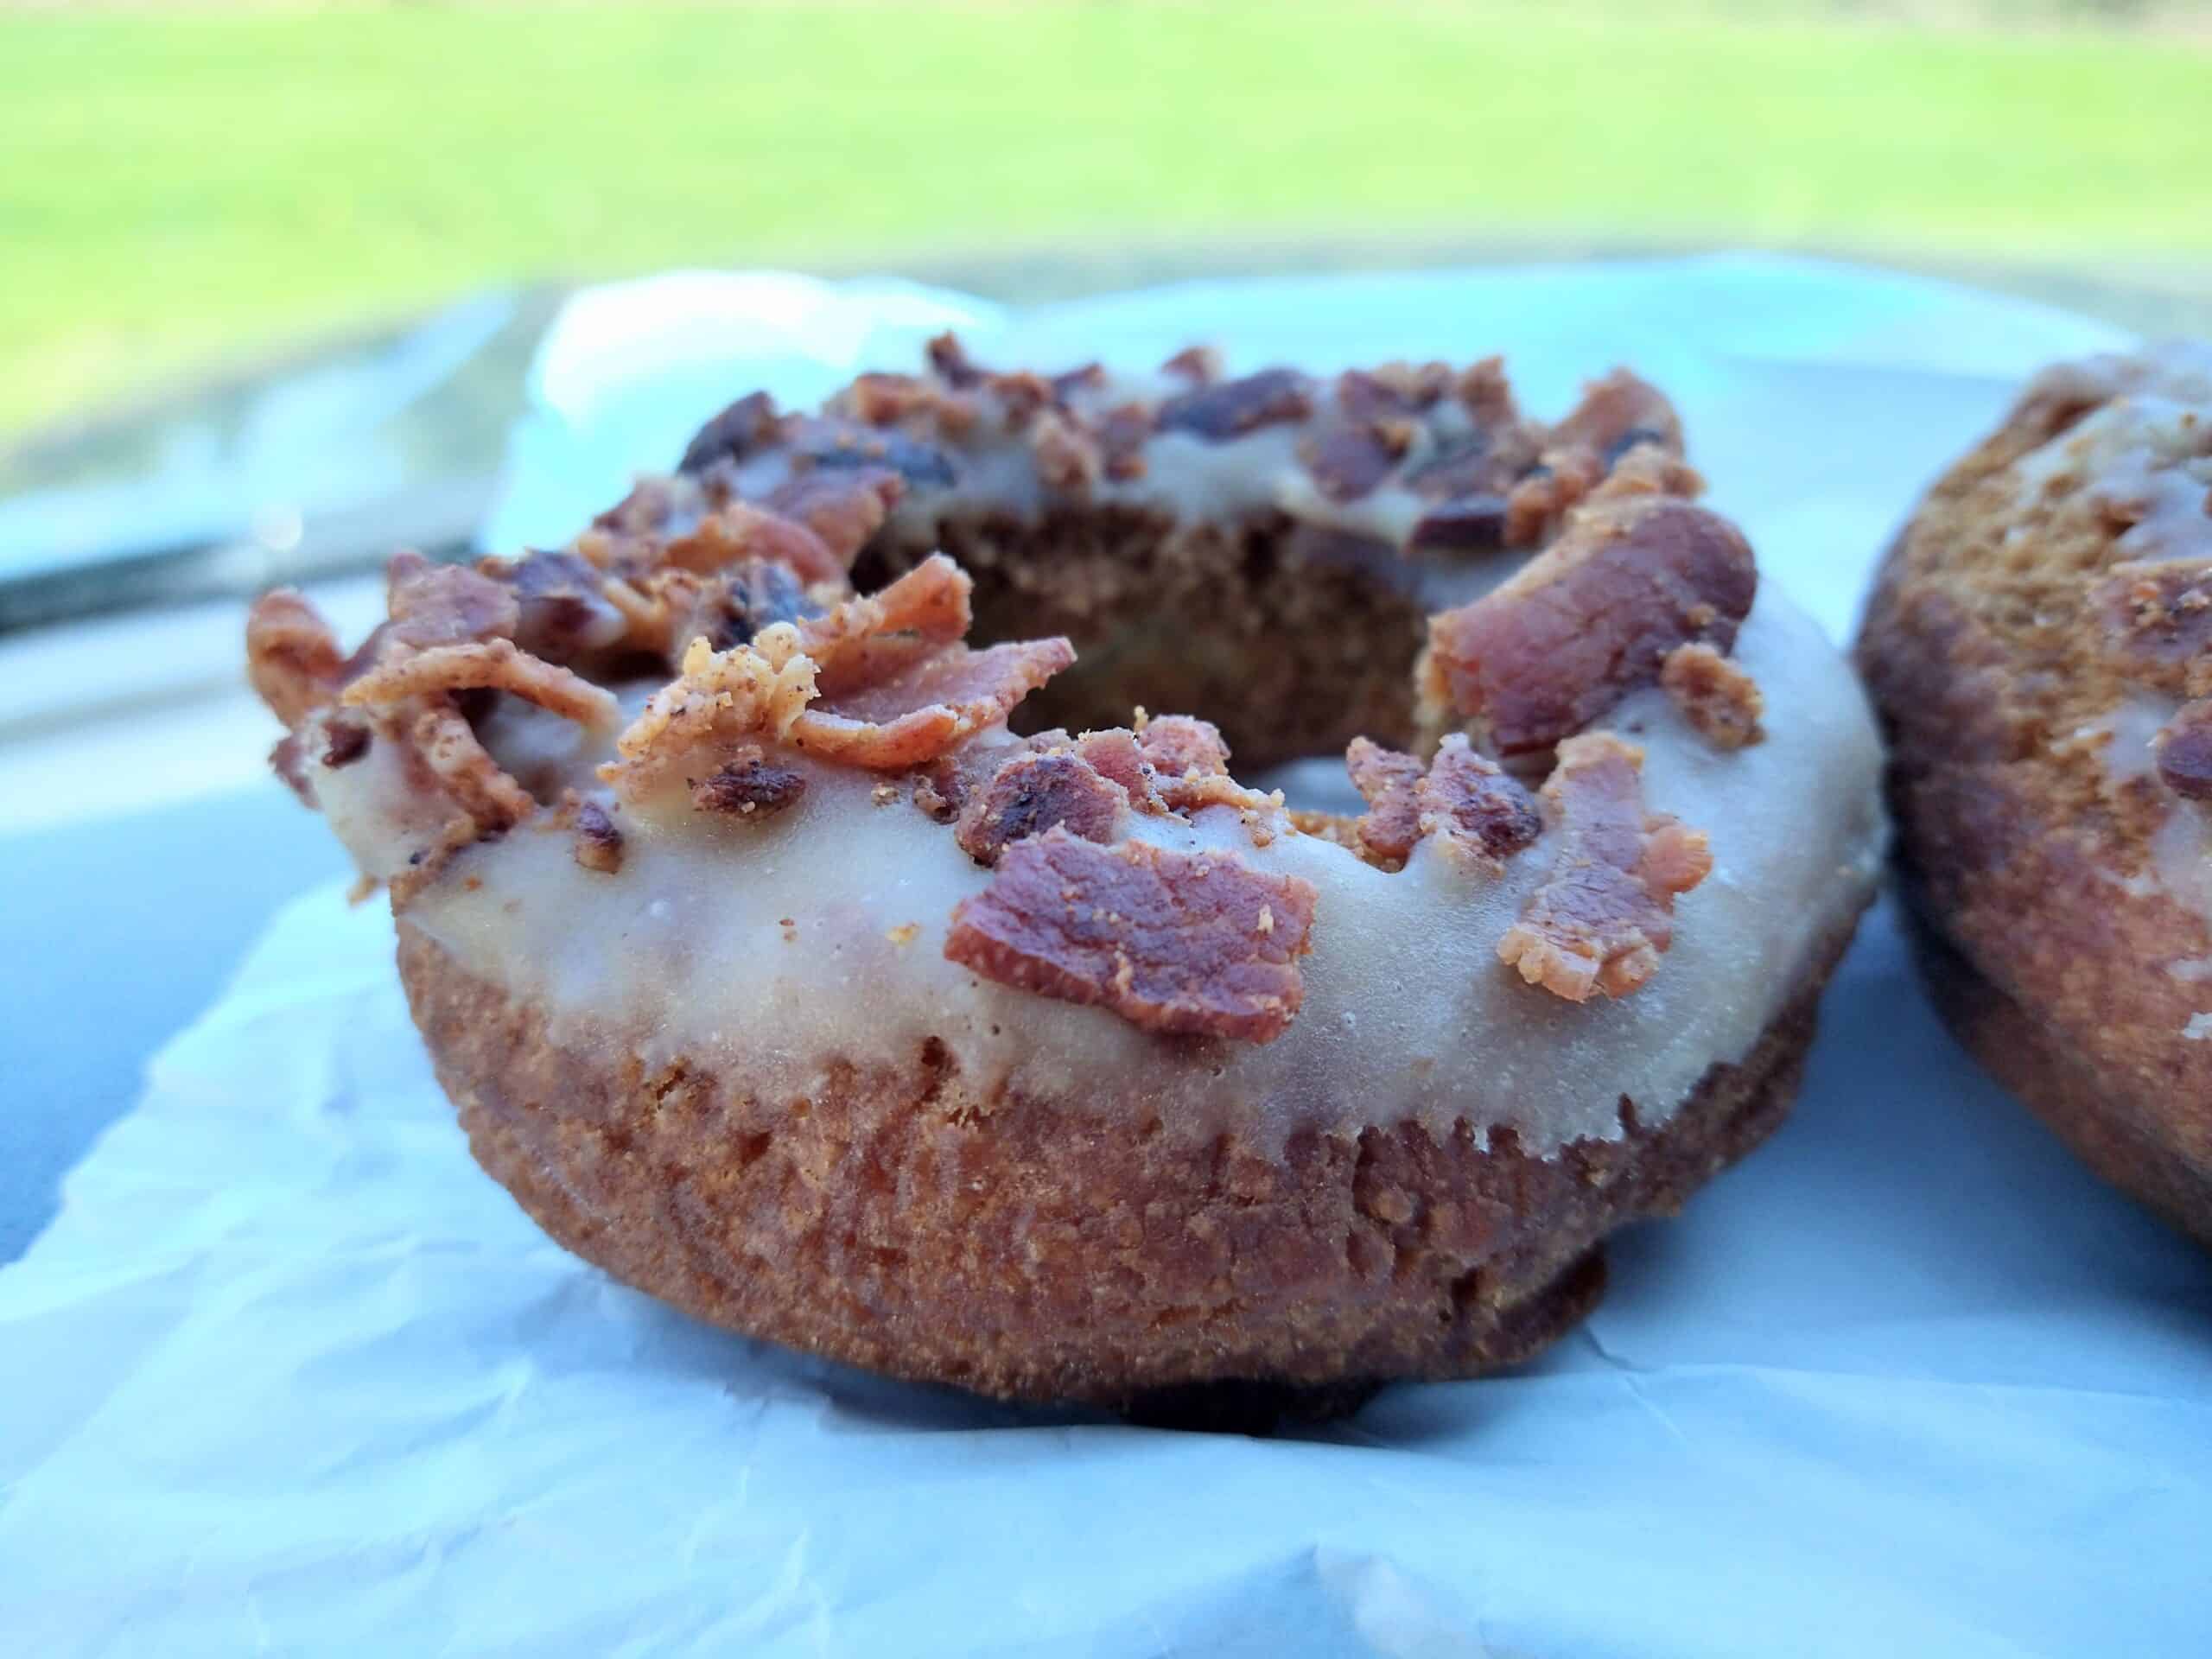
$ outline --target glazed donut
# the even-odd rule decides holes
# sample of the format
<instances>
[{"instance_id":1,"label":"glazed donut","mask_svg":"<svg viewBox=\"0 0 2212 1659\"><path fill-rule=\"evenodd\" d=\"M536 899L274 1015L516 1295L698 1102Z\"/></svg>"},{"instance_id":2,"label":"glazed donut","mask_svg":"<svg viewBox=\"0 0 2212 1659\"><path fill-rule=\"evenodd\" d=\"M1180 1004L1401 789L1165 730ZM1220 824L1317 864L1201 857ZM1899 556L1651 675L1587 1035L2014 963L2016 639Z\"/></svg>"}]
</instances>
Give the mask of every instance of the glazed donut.
<instances>
[{"instance_id":1,"label":"glazed donut","mask_svg":"<svg viewBox=\"0 0 2212 1659\"><path fill-rule=\"evenodd\" d=\"M1897 853L1929 982L1961 1039L2100 1173L2203 1240L2212 1241L2212 346L2179 344L2050 369L2031 383L1999 429L1935 485L1891 550L1865 620L1857 655L1892 746L1886 787L1899 830Z\"/></svg>"},{"instance_id":2,"label":"glazed donut","mask_svg":"<svg viewBox=\"0 0 2212 1659\"><path fill-rule=\"evenodd\" d=\"M410 1007L480 1161L557 1240L620 1278L707 1320L878 1370L1006 1397L1185 1414L1333 1408L1385 1378L1463 1376L1530 1355L1594 1303L1605 1234L1638 1215L1668 1211L1776 1124L1798 1077L1819 992L1869 897L1883 842L1872 723L1841 657L1758 573L1742 535L1701 505L1666 400L1618 373L1550 428L1520 416L1497 364L1225 378L1198 353L1147 378L983 373L944 340L926 376L864 376L819 415L783 415L756 394L710 422L673 476L649 480L565 548L461 567L394 560L387 622L349 656L296 594L265 595L248 624L251 677L287 729L276 765L390 893ZM1232 775L1227 733L1265 756L1340 741L1363 812L1304 810ZM1188 653L1168 681L1220 694L1202 717L1130 713L1163 649ZM1084 680L1073 644L1020 624L1033 611L1077 630L1106 664Z\"/></svg>"}]
</instances>

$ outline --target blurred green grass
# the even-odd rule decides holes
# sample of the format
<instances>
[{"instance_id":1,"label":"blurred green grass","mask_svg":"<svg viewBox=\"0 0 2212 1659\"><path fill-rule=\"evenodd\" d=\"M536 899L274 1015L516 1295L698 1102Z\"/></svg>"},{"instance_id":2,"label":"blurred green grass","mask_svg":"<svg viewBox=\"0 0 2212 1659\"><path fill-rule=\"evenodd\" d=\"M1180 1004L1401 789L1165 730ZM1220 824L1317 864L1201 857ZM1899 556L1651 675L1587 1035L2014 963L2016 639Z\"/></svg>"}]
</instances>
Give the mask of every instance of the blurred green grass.
<instances>
[{"instance_id":1,"label":"blurred green grass","mask_svg":"<svg viewBox=\"0 0 2212 1659\"><path fill-rule=\"evenodd\" d=\"M1669 22L1606 5L1124 3L353 9L296 15L254 8L192 15L0 11L0 431L205 360L423 304L488 282L620 273L678 262L913 260L961 249L1109 246L1119 238L1213 239L1355 233L1716 241L2099 260L2212 255L2212 52L2202 39L2144 34L1906 30L1824 22L1750 25L1710 16Z\"/></svg>"}]
</instances>

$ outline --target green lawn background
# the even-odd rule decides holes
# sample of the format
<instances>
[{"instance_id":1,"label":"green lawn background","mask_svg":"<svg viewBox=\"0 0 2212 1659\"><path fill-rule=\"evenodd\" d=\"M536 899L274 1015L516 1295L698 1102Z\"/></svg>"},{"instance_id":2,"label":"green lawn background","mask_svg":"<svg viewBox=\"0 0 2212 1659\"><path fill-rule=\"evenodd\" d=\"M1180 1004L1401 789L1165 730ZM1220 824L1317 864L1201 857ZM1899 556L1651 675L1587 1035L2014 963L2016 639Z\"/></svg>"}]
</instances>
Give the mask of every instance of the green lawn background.
<instances>
[{"instance_id":1,"label":"green lawn background","mask_svg":"<svg viewBox=\"0 0 2212 1659\"><path fill-rule=\"evenodd\" d=\"M1933 32L1826 21L1762 24L1599 4L1169 4L1122 3L365 8L297 15L256 7L196 15L0 11L0 432L317 328L389 315L492 281L613 274L680 262L919 260L957 250L1357 234L1720 241L2086 261L2212 260L2212 48L2200 35L1981 29Z\"/></svg>"}]
</instances>

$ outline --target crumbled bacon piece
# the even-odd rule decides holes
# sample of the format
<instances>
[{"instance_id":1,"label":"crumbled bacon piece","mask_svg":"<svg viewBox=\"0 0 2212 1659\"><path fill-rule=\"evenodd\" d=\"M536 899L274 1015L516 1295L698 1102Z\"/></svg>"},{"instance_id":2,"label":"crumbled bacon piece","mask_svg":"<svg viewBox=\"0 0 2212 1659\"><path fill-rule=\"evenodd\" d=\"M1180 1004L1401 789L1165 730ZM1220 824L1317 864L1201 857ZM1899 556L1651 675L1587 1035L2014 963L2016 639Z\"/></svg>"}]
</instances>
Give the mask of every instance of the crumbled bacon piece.
<instances>
[{"instance_id":1,"label":"crumbled bacon piece","mask_svg":"<svg viewBox=\"0 0 2212 1659\"><path fill-rule=\"evenodd\" d=\"M821 700L795 720L788 734L794 745L826 759L872 770L898 771L925 763L980 730L1001 722L1025 696L1074 661L1074 652L1065 639L1007 643L979 652L956 644L884 681Z\"/></svg>"},{"instance_id":2,"label":"crumbled bacon piece","mask_svg":"<svg viewBox=\"0 0 2212 1659\"><path fill-rule=\"evenodd\" d=\"M510 640L502 639L435 646L378 664L346 686L340 700L348 705L387 705L423 696L474 690L503 690L589 728L612 726L619 707L611 693L570 671L520 652Z\"/></svg>"},{"instance_id":3,"label":"crumbled bacon piece","mask_svg":"<svg viewBox=\"0 0 2212 1659\"><path fill-rule=\"evenodd\" d=\"M1648 444L1679 456L1682 448L1681 421L1670 401L1656 388L1624 369L1618 369L1602 379L1586 385L1581 403L1548 434L1552 445L1561 448L1581 448L1593 451L1608 467L1634 448Z\"/></svg>"},{"instance_id":4,"label":"crumbled bacon piece","mask_svg":"<svg viewBox=\"0 0 2212 1659\"><path fill-rule=\"evenodd\" d=\"M1301 421L1313 411L1312 383L1296 371L1277 367L1216 385L1209 385L1166 400L1159 408L1156 419L1160 429L1185 431L1208 442L1223 442L1239 437L1269 425Z\"/></svg>"},{"instance_id":5,"label":"crumbled bacon piece","mask_svg":"<svg viewBox=\"0 0 2212 1659\"><path fill-rule=\"evenodd\" d=\"M845 416L869 426L883 427L901 424L957 435L972 428L978 415L974 399L966 393L914 375L868 372L856 378L829 406L832 413Z\"/></svg>"},{"instance_id":6,"label":"crumbled bacon piece","mask_svg":"<svg viewBox=\"0 0 2212 1659\"><path fill-rule=\"evenodd\" d=\"M1407 473L1406 486L1426 499L1442 502L1469 496L1502 497L1536 460L1534 446L1517 429L1495 435L1484 429L1456 436L1441 443Z\"/></svg>"},{"instance_id":7,"label":"crumbled bacon piece","mask_svg":"<svg viewBox=\"0 0 2212 1659\"><path fill-rule=\"evenodd\" d=\"M2091 605L2103 622L2107 656L2127 676L2177 697L2212 695L2212 562L2177 560L2150 564L2118 564L2091 592Z\"/></svg>"},{"instance_id":8,"label":"crumbled bacon piece","mask_svg":"<svg viewBox=\"0 0 2212 1659\"><path fill-rule=\"evenodd\" d=\"M865 427L829 417L806 416L786 423L791 453L799 470L813 468L893 472L911 487L950 487L957 479L953 459L941 448L900 433Z\"/></svg>"},{"instance_id":9,"label":"crumbled bacon piece","mask_svg":"<svg viewBox=\"0 0 2212 1659\"><path fill-rule=\"evenodd\" d=\"M1019 432L1039 413L1058 404L1059 396L1051 380L1031 371L987 373L984 387L1001 401L1005 429L1009 432Z\"/></svg>"},{"instance_id":10,"label":"crumbled bacon piece","mask_svg":"<svg viewBox=\"0 0 2212 1659\"><path fill-rule=\"evenodd\" d=\"M826 574L844 576L861 551L882 527L906 487L899 473L881 468L860 467L807 472L778 485L764 499L763 505L811 531L827 550L835 568ZM798 568L803 581L822 580L822 575L801 566Z\"/></svg>"},{"instance_id":11,"label":"crumbled bacon piece","mask_svg":"<svg viewBox=\"0 0 2212 1659\"><path fill-rule=\"evenodd\" d=\"M1154 786L1154 771L1134 734L1121 728L1083 734L1074 743L1077 752L1094 770L1122 787L1133 806L1149 813L1166 810Z\"/></svg>"},{"instance_id":12,"label":"crumbled bacon piece","mask_svg":"<svg viewBox=\"0 0 2212 1659\"><path fill-rule=\"evenodd\" d=\"M1119 839L1128 797L1072 749L1017 754L1002 764L963 811L954 836L958 845L982 864L993 864L1009 843L1043 833L1056 825L1086 841L1108 843Z\"/></svg>"},{"instance_id":13,"label":"crumbled bacon piece","mask_svg":"<svg viewBox=\"0 0 2212 1659\"><path fill-rule=\"evenodd\" d=\"M1401 865L1421 837L1441 834L1462 851L1496 864L1534 842L1542 823L1527 789L1470 747L1463 735L1447 735L1432 763L1426 769L1414 757L1381 747L1363 737L1355 740L1346 752L1347 771L1370 809L1354 826L1358 846L1376 862Z\"/></svg>"},{"instance_id":14,"label":"crumbled bacon piece","mask_svg":"<svg viewBox=\"0 0 2212 1659\"><path fill-rule=\"evenodd\" d=\"M1484 552L1499 550L1508 544L1509 505L1505 499L1494 494L1475 493L1444 502L1425 512L1415 523L1407 539L1409 549Z\"/></svg>"},{"instance_id":15,"label":"crumbled bacon piece","mask_svg":"<svg viewBox=\"0 0 2212 1659\"><path fill-rule=\"evenodd\" d=\"M1519 416L1502 358L1495 355L1476 362L1461 373L1454 388L1455 395L1479 428L1494 429L1519 424Z\"/></svg>"},{"instance_id":16,"label":"crumbled bacon piece","mask_svg":"<svg viewBox=\"0 0 2212 1659\"><path fill-rule=\"evenodd\" d=\"M753 559L709 579L690 590L680 613L675 616L669 638L673 645L687 648L692 639L703 637L717 651L749 642L763 629L779 622L796 623L823 614L787 565Z\"/></svg>"},{"instance_id":17,"label":"crumbled bacon piece","mask_svg":"<svg viewBox=\"0 0 2212 1659\"><path fill-rule=\"evenodd\" d=\"M1223 361L1219 352L1212 346L1193 345L1181 349L1166 359L1161 365L1161 373L1185 378L1201 387L1211 385L1220 380L1223 371Z\"/></svg>"},{"instance_id":18,"label":"crumbled bacon piece","mask_svg":"<svg viewBox=\"0 0 2212 1659\"><path fill-rule=\"evenodd\" d=\"M1701 639L1726 651L1753 601L1758 575L1750 547L1731 524L1704 509L1666 497L1637 496L1577 514L1562 538L1489 595L1430 620L1431 659L1452 705L1462 716L1484 720L1498 752L1510 756L1539 751L1581 729L1627 693L1657 681L1667 654L1681 643Z\"/></svg>"},{"instance_id":19,"label":"crumbled bacon piece","mask_svg":"<svg viewBox=\"0 0 2212 1659\"><path fill-rule=\"evenodd\" d=\"M499 834L532 814L537 802L486 753L467 719L449 704L426 708L416 718L409 736L414 748L431 772L475 825L479 836Z\"/></svg>"},{"instance_id":20,"label":"crumbled bacon piece","mask_svg":"<svg viewBox=\"0 0 2212 1659\"><path fill-rule=\"evenodd\" d=\"M1335 423L1306 436L1300 445L1300 460L1325 498L1340 504L1356 500L1370 493L1387 477L1411 442L1411 429L1402 422L1382 420L1358 425Z\"/></svg>"},{"instance_id":21,"label":"crumbled bacon piece","mask_svg":"<svg viewBox=\"0 0 2212 1659\"><path fill-rule=\"evenodd\" d=\"M785 737L816 694L816 664L801 649L796 626L776 623L747 643L717 652L702 639L695 639L684 654L678 678L656 693L616 741L619 759L601 767L600 776L634 799L644 793L687 752L710 741L728 741L761 734Z\"/></svg>"},{"instance_id":22,"label":"crumbled bacon piece","mask_svg":"<svg viewBox=\"0 0 2212 1659\"><path fill-rule=\"evenodd\" d=\"M1108 378L1103 365L1095 360L1061 372L1050 377L1056 400L1063 404L1077 391L1095 389L1104 385Z\"/></svg>"},{"instance_id":23,"label":"crumbled bacon piece","mask_svg":"<svg viewBox=\"0 0 2212 1659\"><path fill-rule=\"evenodd\" d=\"M1649 979L1671 942L1673 899L1696 887L1711 870L1707 837L1667 817L1644 815L1640 776L1643 752L1607 733L1591 733L1565 741L1542 792L1559 817L1562 841L1557 861L1497 946L1499 958L1532 982L1577 1003L1600 991L1615 997L1629 995Z\"/></svg>"},{"instance_id":24,"label":"crumbled bacon piece","mask_svg":"<svg viewBox=\"0 0 2212 1659\"><path fill-rule=\"evenodd\" d=\"M954 333L948 331L929 340L925 350L928 361L934 372L954 389L967 389L978 384L982 377L982 372L968 357L963 346Z\"/></svg>"},{"instance_id":25,"label":"crumbled bacon piece","mask_svg":"<svg viewBox=\"0 0 2212 1659\"><path fill-rule=\"evenodd\" d=\"M372 734L367 725L356 721L332 718L324 722L324 748L321 762L326 768L339 769L353 764L366 754L372 744Z\"/></svg>"},{"instance_id":26,"label":"crumbled bacon piece","mask_svg":"<svg viewBox=\"0 0 2212 1659\"><path fill-rule=\"evenodd\" d=\"M920 658L964 637L971 623L972 579L945 555L934 554L873 595L849 598L824 614L801 621L797 627L800 649L817 664L819 690L825 697L877 682L911 666Z\"/></svg>"},{"instance_id":27,"label":"crumbled bacon piece","mask_svg":"<svg viewBox=\"0 0 2212 1659\"><path fill-rule=\"evenodd\" d=\"M1451 388L1452 376L1449 365L1433 361L1418 365L1401 361L1384 364L1371 371L1349 370L1339 376L1336 387L1338 403L1346 416L1357 423L1418 415L1433 408Z\"/></svg>"},{"instance_id":28,"label":"crumbled bacon piece","mask_svg":"<svg viewBox=\"0 0 2212 1659\"><path fill-rule=\"evenodd\" d=\"M1217 727L1205 720L1183 715L1165 715L1149 719L1141 725L1135 740L1144 760L1152 765L1162 780L1179 779L1189 776L1226 775L1230 750Z\"/></svg>"},{"instance_id":29,"label":"crumbled bacon piece","mask_svg":"<svg viewBox=\"0 0 2212 1659\"><path fill-rule=\"evenodd\" d=\"M1146 1030L1267 1042L1285 1032L1302 1001L1303 983L1296 961L1308 950L1317 889L1300 877L1258 872L1234 854L1184 854L1133 841L1105 848L1057 829L1006 847L989 887L956 906L944 952L948 958L995 982L1076 1003L1103 1006Z\"/></svg>"},{"instance_id":30,"label":"crumbled bacon piece","mask_svg":"<svg viewBox=\"0 0 2212 1659\"><path fill-rule=\"evenodd\" d=\"M1088 493L1103 472L1104 458L1097 443L1067 416L1048 410L1039 414L1030 429L1029 441L1035 459L1039 480L1049 490L1078 496Z\"/></svg>"},{"instance_id":31,"label":"crumbled bacon piece","mask_svg":"<svg viewBox=\"0 0 2212 1659\"><path fill-rule=\"evenodd\" d=\"M810 527L782 514L747 502L734 501L718 511L706 515L685 533L667 541L660 554L667 565L677 569L706 575L745 560L766 560L788 564L806 582L842 577L846 566Z\"/></svg>"},{"instance_id":32,"label":"crumbled bacon piece","mask_svg":"<svg viewBox=\"0 0 2212 1659\"><path fill-rule=\"evenodd\" d=\"M690 442L677 469L683 474L698 474L718 462L734 461L775 439L779 421L773 400L765 392L755 391L733 403L709 421Z\"/></svg>"},{"instance_id":33,"label":"crumbled bacon piece","mask_svg":"<svg viewBox=\"0 0 2212 1659\"><path fill-rule=\"evenodd\" d=\"M798 770L769 761L758 745L747 745L739 750L713 774L691 785L690 796L694 809L740 817L764 817L781 811L798 803L806 790L806 779Z\"/></svg>"},{"instance_id":34,"label":"crumbled bacon piece","mask_svg":"<svg viewBox=\"0 0 2212 1659\"><path fill-rule=\"evenodd\" d=\"M630 631L630 617L606 594L607 579L596 567L571 550L535 550L504 568L519 607L512 636L524 649L556 661L606 651L624 643Z\"/></svg>"},{"instance_id":35,"label":"crumbled bacon piece","mask_svg":"<svg viewBox=\"0 0 2212 1659\"><path fill-rule=\"evenodd\" d=\"M1417 791L1427 770L1415 756L1383 747L1363 736L1355 738L1346 750L1346 766L1351 779L1370 808L1354 827L1357 845L1376 861L1401 863L1409 855L1420 836Z\"/></svg>"},{"instance_id":36,"label":"crumbled bacon piece","mask_svg":"<svg viewBox=\"0 0 2212 1659\"><path fill-rule=\"evenodd\" d=\"M604 807L595 802L585 801L576 806L575 813L575 836L571 849L576 864L598 873L612 874L619 872L623 860L624 837Z\"/></svg>"},{"instance_id":37,"label":"crumbled bacon piece","mask_svg":"<svg viewBox=\"0 0 2212 1659\"><path fill-rule=\"evenodd\" d=\"M306 715L338 695L346 660L329 627L310 603L295 590L280 588L261 595L249 612L246 635L249 679L255 691L288 728L296 727Z\"/></svg>"},{"instance_id":38,"label":"crumbled bacon piece","mask_svg":"<svg viewBox=\"0 0 2212 1659\"><path fill-rule=\"evenodd\" d=\"M1694 641L1677 647L1666 657L1660 676L1661 684L1689 725L1717 749L1737 750L1762 741L1763 695L1750 675L1709 644Z\"/></svg>"},{"instance_id":39,"label":"crumbled bacon piece","mask_svg":"<svg viewBox=\"0 0 2212 1659\"><path fill-rule=\"evenodd\" d=\"M384 631L387 641L421 650L512 636L518 620L518 605L513 588L461 564L432 564L419 554L404 550L393 556L387 565L388 622Z\"/></svg>"},{"instance_id":40,"label":"crumbled bacon piece","mask_svg":"<svg viewBox=\"0 0 2212 1659\"><path fill-rule=\"evenodd\" d=\"M1116 480L1125 481L1142 477L1147 469L1143 448L1154 432L1151 413L1141 404L1125 404L1110 410L1098 421L1096 434L1103 460L1105 476Z\"/></svg>"},{"instance_id":41,"label":"crumbled bacon piece","mask_svg":"<svg viewBox=\"0 0 2212 1659\"><path fill-rule=\"evenodd\" d=\"M2159 778L2175 793L2192 801L2212 801L2212 698L2200 698L2183 704L2157 732L2152 745Z\"/></svg>"}]
</instances>

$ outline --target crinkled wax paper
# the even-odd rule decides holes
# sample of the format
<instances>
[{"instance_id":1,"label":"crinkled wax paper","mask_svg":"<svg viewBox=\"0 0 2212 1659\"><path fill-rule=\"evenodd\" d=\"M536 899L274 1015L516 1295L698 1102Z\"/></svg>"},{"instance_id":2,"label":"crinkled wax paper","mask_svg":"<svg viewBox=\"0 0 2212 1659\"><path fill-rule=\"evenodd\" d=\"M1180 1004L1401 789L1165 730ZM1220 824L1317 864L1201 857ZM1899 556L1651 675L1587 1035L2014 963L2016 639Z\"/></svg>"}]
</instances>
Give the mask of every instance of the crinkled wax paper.
<instances>
[{"instance_id":1,"label":"crinkled wax paper","mask_svg":"<svg viewBox=\"0 0 2212 1659\"><path fill-rule=\"evenodd\" d=\"M1350 1422L1273 1442L1145 1431L892 1384L700 1327L552 1247L469 1160L397 993L387 918L321 891L282 913L220 1001L155 1061L145 1097L71 1177L61 1216L0 1282L0 1646L19 1654L628 1653L1539 1656L2203 1655L2212 1642L2212 1262L2101 1188L1961 1056L1923 1003L1887 907L1873 914L1834 984L1795 1119L1675 1221L1624 1236L1604 1307L1538 1364L1484 1382L1390 1389ZM1766 569L1841 632L1877 550L1924 479L1998 414L2016 378L2046 359L2116 343L2094 323L1897 276L1760 257L1201 285L1009 314L957 295L778 276L676 276L579 300L543 353L495 545L562 537L725 398L762 380L803 398L862 365L903 365L925 334L954 322L987 359L1147 361L1203 336L1244 364L1508 352L1532 408L1558 410L1578 378L1630 360L1675 393L1717 500L1750 525Z\"/></svg>"}]
</instances>

